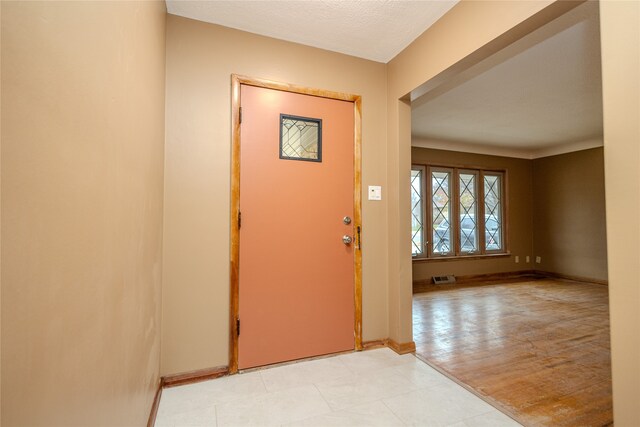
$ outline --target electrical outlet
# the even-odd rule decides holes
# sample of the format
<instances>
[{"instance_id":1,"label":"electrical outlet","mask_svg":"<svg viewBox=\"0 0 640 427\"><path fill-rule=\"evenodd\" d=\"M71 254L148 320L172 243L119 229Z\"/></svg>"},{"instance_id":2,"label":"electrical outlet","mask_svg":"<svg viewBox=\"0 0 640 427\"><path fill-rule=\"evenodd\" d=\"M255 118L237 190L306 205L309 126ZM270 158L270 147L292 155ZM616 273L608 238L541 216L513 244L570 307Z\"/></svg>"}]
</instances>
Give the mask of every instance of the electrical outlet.
<instances>
[{"instance_id":1,"label":"electrical outlet","mask_svg":"<svg viewBox=\"0 0 640 427\"><path fill-rule=\"evenodd\" d=\"M516 255L515 258L515 263L519 263L519 256Z\"/></svg>"},{"instance_id":2,"label":"electrical outlet","mask_svg":"<svg viewBox=\"0 0 640 427\"><path fill-rule=\"evenodd\" d=\"M528 256L526 256L526 262L527 264L530 263L530 257Z\"/></svg>"},{"instance_id":3,"label":"electrical outlet","mask_svg":"<svg viewBox=\"0 0 640 427\"><path fill-rule=\"evenodd\" d=\"M541 258L540 256L536 256L536 263L539 264L541 263Z\"/></svg>"}]
</instances>

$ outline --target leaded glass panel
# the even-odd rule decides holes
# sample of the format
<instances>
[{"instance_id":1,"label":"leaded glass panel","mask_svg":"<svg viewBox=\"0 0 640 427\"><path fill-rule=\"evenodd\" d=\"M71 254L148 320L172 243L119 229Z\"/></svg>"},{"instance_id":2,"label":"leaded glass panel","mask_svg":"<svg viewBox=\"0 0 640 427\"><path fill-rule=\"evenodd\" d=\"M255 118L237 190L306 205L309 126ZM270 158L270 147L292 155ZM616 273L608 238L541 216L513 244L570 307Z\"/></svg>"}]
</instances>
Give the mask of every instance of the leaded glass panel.
<instances>
[{"instance_id":1,"label":"leaded glass panel","mask_svg":"<svg viewBox=\"0 0 640 427\"><path fill-rule=\"evenodd\" d=\"M503 224L502 211L502 175L498 174L484 175L484 193L485 223L485 249L488 251L503 250L502 222Z\"/></svg>"},{"instance_id":2,"label":"leaded glass panel","mask_svg":"<svg viewBox=\"0 0 640 427\"><path fill-rule=\"evenodd\" d=\"M286 159L322 162L322 120L281 114L280 117L280 159Z\"/></svg>"},{"instance_id":3,"label":"leaded glass panel","mask_svg":"<svg viewBox=\"0 0 640 427\"><path fill-rule=\"evenodd\" d=\"M460 172L459 175L459 216L460 238L460 251L463 253L473 253L478 251L478 235L477 196L477 174Z\"/></svg>"},{"instance_id":4,"label":"leaded glass panel","mask_svg":"<svg viewBox=\"0 0 640 427\"><path fill-rule=\"evenodd\" d=\"M423 209L422 191L423 171L422 169L413 169L411 172L411 208L412 246L412 255L420 255L423 253L424 243Z\"/></svg>"},{"instance_id":5,"label":"leaded glass panel","mask_svg":"<svg viewBox=\"0 0 640 427\"><path fill-rule=\"evenodd\" d=\"M443 171L431 170L431 177L432 231L433 229L432 244L432 253L440 255L452 253L451 213L451 205L450 201L451 195L451 172Z\"/></svg>"}]
</instances>

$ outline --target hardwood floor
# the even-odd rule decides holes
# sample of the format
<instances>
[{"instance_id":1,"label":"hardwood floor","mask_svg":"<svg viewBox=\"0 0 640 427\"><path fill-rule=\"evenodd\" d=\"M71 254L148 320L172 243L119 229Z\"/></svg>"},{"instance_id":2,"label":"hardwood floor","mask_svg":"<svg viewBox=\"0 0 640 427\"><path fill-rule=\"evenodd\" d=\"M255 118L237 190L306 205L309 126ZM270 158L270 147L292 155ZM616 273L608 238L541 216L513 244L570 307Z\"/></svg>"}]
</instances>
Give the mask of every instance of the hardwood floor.
<instances>
[{"instance_id":1,"label":"hardwood floor","mask_svg":"<svg viewBox=\"0 0 640 427\"><path fill-rule=\"evenodd\" d=\"M422 287L413 300L413 318L416 355L475 391L506 411L525 426L604 426L613 424L609 324L608 291L607 286L567 281L545 279L505 283Z\"/></svg>"}]
</instances>

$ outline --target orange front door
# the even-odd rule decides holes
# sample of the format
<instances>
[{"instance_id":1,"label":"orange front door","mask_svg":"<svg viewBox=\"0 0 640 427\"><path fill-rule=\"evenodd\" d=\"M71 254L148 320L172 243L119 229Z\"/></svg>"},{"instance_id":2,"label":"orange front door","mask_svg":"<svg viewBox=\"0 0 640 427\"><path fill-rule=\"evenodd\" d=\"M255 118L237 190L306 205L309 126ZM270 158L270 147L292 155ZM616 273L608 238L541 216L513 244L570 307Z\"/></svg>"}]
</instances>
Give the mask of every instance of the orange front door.
<instances>
[{"instance_id":1,"label":"orange front door","mask_svg":"<svg viewBox=\"0 0 640 427\"><path fill-rule=\"evenodd\" d=\"M240 204L241 218L239 272L239 315L241 327L238 342L238 367L242 369L313 356L354 349L354 243L343 243L343 235L354 237L353 224L345 224L344 217L354 218L354 104L349 102L243 85L241 89L242 122L241 127Z\"/></svg>"}]
</instances>

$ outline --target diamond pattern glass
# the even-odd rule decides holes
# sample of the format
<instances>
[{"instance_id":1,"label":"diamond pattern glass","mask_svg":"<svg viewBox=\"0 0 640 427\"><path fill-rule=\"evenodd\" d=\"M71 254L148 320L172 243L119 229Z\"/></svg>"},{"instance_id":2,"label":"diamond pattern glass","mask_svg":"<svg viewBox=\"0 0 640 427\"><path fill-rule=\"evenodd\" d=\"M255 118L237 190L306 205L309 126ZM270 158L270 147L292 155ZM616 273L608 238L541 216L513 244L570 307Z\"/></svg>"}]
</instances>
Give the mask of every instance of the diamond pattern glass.
<instances>
[{"instance_id":1,"label":"diamond pattern glass","mask_svg":"<svg viewBox=\"0 0 640 427\"><path fill-rule=\"evenodd\" d=\"M462 253L473 253L478 251L478 234L477 201L476 174L464 173L459 173L459 216L460 238L460 249Z\"/></svg>"},{"instance_id":2,"label":"diamond pattern glass","mask_svg":"<svg viewBox=\"0 0 640 427\"><path fill-rule=\"evenodd\" d=\"M432 241L432 252L439 255L452 253L451 224L450 186L451 178L451 172L432 171L431 175L432 195L431 193L432 213L432 228L433 232Z\"/></svg>"},{"instance_id":3,"label":"diamond pattern glass","mask_svg":"<svg viewBox=\"0 0 640 427\"><path fill-rule=\"evenodd\" d=\"M286 159L301 160L321 162L321 131L322 121L319 119L314 119L280 114L280 159Z\"/></svg>"},{"instance_id":4,"label":"diamond pattern glass","mask_svg":"<svg viewBox=\"0 0 640 427\"><path fill-rule=\"evenodd\" d=\"M423 244L424 236L423 215L422 184L422 170L419 169L415 170L411 170L411 208L412 246L412 255L422 255L424 246Z\"/></svg>"},{"instance_id":5,"label":"diamond pattern glass","mask_svg":"<svg viewBox=\"0 0 640 427\"><path fill-rule=\"evenodd\" d=\"M485 250L490 251L499 250L503 249L502 228L502 205L501 201L502 191L502 175L484 175L484 182L485 225Z\"/></svg>"}]
</instances>

